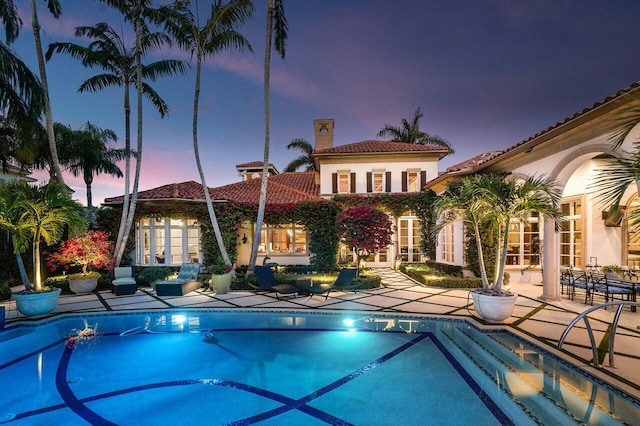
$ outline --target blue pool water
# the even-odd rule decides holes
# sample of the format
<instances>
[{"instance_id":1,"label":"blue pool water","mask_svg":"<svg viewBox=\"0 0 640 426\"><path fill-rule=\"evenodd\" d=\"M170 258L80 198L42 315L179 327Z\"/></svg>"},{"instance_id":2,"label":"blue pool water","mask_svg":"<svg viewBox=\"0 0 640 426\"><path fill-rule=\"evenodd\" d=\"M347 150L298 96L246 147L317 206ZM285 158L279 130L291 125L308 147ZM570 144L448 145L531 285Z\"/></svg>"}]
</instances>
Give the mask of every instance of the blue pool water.
<instances>
[{"instance_id":1,"label":"blue pool water","mask_svg":"<svg viewBox=\"0 0 640 426\"><path fill-rule=\"evenodd\" d=\"M0 421L10 425L95 424L173 425L178 424L284 425L495 424L635 424L640 418L640 402L581 372L510 333L502 331L482 332L465 321L390 316L307 313L177 311L155 311L143 313L121 314L71 315L30 325L9 327L0 334L0 378L4 390L0 403ZM66 338L84 327L85 322L92 328L97 325L98 335L69 346Z\"/></svg>"}]
</instances>

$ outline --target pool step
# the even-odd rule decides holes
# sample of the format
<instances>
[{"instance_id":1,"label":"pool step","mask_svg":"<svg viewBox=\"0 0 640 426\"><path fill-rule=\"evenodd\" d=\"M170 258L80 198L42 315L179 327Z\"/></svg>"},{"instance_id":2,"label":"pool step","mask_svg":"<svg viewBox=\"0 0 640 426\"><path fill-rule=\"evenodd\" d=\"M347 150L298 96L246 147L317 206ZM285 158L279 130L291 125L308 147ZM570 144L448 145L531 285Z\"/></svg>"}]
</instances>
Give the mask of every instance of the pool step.
<instances>
[{"instance_id":1,"label":"pool step","mask_svg":"<svg viewBox=\"0 0 640 426\"><path fill-rule=\"evenodd\" d=\"M464 326L443 327L441 336L448 347L465 356L470 367L479 376L490 381L509 395L517 397L521 408L542 424L563 424L572 422L581 423L619 424L623 420L625 409L621 407L622 417L614 414L616 405L610 398L593 398L594 393L598 388L603 395L606 390L595 385L576 372L571 370L550 356L536 351L515 336L504 332L488 333L479 333ZM620 400L617 404L621 406L624 402Z\"/></svg>"}]
</instances>

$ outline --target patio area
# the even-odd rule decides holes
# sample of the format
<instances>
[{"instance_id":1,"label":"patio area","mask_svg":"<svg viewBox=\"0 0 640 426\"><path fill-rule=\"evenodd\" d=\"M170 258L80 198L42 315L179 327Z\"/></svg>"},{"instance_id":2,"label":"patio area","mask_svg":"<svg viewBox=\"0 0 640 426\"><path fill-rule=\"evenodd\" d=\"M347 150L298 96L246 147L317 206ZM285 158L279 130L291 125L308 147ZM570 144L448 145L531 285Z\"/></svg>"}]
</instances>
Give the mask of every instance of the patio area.
<instances>
[{"instance_id":1,"label":"patio area","mask_svg":"<svg viewBox=\"0 0 640 426\"><path fill-rule=\"evenodd\" d=\"M383 286L379 288L346 293L332 292L329 298L304 296L288 297L278 300L274 294L257 294L247 291L234 291L220 296L203 288L183 296L158 297L150 288L141 288L135 294L116 296L107 291L83 295L62 295L54 314L135 310L174 309L194 308L284 310L361 311L415 315L467 317L477 317L467 290L432 288L423 286L403 274L389 268L375 269L382 278ZM538 299L543 288L527 283L512 282L511 289L519 295L514 315L504 325L516 333L536 342L546 350L568 357L569 361L586 369L593 374L640 398L640 312L632 312L625 307L619 322L615 343L615 368L608 367L608 355L604 362L605 366L597 369L585 364L591 357L591 348L586 330L582 321L569 334L561 352L556 350L557 343L567 324L579 314L592 306L566 298L551 302ZM602 309L590 314L591 324L598 343L603 338L614 317L614 311ZM7 326L25 319L16 309L14 301L3 301L0 305L5 307Z\"/></svg>"}]
</instances>

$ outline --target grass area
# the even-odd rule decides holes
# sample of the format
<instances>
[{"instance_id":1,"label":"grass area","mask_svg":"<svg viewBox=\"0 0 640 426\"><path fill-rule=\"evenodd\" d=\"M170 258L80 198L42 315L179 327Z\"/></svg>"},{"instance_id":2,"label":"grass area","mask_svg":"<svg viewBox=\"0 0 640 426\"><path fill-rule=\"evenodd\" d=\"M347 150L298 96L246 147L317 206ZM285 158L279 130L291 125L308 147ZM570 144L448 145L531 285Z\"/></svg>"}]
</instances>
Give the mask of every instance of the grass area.
<instances>
[{"instance_id":1,"label":"grass area","mask_svg":"<svg viewBox=\"0 0 640 426\"><path fill-rule=\"evenodd\" d=\"M439 270L435 266L417 263L415 264L403 264L400 266L400 270L414 279L427 286L446 288L453 288L474 289L482 286L480 278L464 278L460 276L454 276Z\"/></svg>"}]
</instances>

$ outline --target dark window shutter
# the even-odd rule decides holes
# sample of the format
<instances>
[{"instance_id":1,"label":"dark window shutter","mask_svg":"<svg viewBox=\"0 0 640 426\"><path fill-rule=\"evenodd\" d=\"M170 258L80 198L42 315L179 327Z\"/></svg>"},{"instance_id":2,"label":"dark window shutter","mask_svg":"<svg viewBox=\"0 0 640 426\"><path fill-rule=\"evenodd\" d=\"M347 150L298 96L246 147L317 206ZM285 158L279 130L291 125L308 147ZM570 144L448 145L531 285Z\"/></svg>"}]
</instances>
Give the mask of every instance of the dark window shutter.
<instances>
[{"instance_id":1,"label":"dark window shutter","mask_svg":"<svg viewBox=\"0 0 640 426\"><path fill-rule=\"evenodd\" d=\"M356 174L357 173L353 172L351 173L350 174L350 192L352 193L356 193Z\"/></svg>"},{"instance_id":2,"label":"dark window shutter","mask_svg":"<svg viewBox=\"0 0 640 426\"><path fill-rule=\"evenodd\" d=\"M367 172L366 177L366 191L369 193L373 192L372 191L372 172Z\"/></svg>"},{"instance_id":3,"label":"dark window shutter","mask_svg":"<svg viewBox=\"0 0 640 426\"><path fill-rule=\"evenodd\" d=\"M408 173L405 171L403 171L402 174L402 192L407 192L408 190Z\"/></svg>"},{"instance_id":4,"label":"dark window shutter","mask_svg":"<svg viewBox=\"0 0 640 426\"><path fill-rule=\"evenodd\" d=\"M332 173L332 193L337 193L338 191L338 174L336 173Z\"/></svg>"},{"instance_id":5,"label":"dark window shutter","mask_svg":"<svg viewBox=\"0 0 640 426\"><path fill-rule=\"evenodd\" d=\"M388 171L385 173L386 183L386 189L385 187L386 192L391 192L391 173L392 172Z\"/></svg>"},{"instance_id":6,"label":"dark window shutter","mask_svg":"<svg viewBox=\"0 0 640 426\"><path fill-rule=\"evenodd\" d=\"M420 172L420 186L419 190L422 191L423 187L426 185L427 181L427 172L423 170L423 171Z\"/></svg>"}]
</instances>

